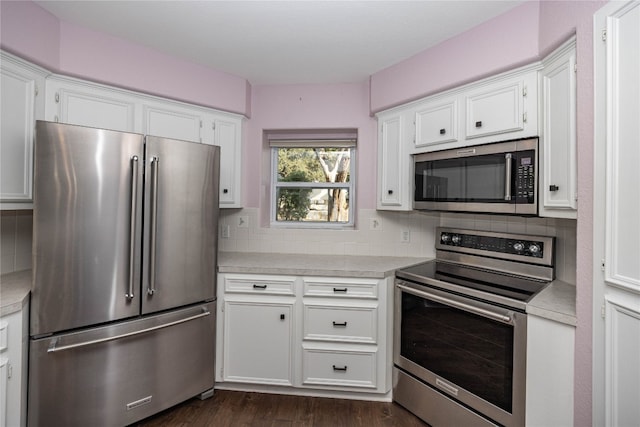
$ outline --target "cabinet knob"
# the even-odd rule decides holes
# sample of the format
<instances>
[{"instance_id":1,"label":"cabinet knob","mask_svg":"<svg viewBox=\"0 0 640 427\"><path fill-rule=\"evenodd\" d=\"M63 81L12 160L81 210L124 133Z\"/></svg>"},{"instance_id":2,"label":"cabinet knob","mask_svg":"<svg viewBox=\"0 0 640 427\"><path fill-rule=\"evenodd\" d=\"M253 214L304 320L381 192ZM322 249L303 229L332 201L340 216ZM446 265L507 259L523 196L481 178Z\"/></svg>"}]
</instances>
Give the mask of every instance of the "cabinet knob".
<instances>
[{"instance_id":1,"label":"cabinet knob","mask_svg":"<svg viewBox=\"0 0 640 427\"><path fill-rule=\"evenodd\" d=\"M280 314L280 320L285 320L285 314Z\"/></svg>"},{"instance_id":2,"label":"cabinet knob","mask_svg":"<svg viewBox=\"0 0 640 427\"><path fill-rule=\"evenodd\" d=\"M549 191L554 192L559 190L559 186L555 185L550 185L549 187Z\"/></svg>"},{"instance_id":3,"label":"cabinet knob","mask_svg":"<svg viewBox=\"0 0 640 427\"><path fill-rule=\"evenodd\" d=\"M393 190L388 190L388 194L390 195L393 194Z\"/></svg>"},{"instance_id":4,"label":"cabinet knob","mask_svg":"<svg viewBox=\"0 0 640 427\"><path fill-rule=\"evenodd\" d=\"M475 127L478 128L482 127L482 121L476 121L475 123Z\"/></svg>"},{"instance_id":5,"label":"cabinet knob","mask_svg":"<svg viewBox=\"0 0 640 427\"><path fill-rule=\"evenodd\" d=\"M224 188L226 189L223 189L223 193L226 194L228 193L228 189Z\"/></svg>"},{"instance_id":6,"label":"cabinet knob","mask_svg":"<svg viewBox=\"0 0 640 427\"><path fill-rule=\"evenodd\" d=\"M446 133L446 129L442 128L444 129L440 129L439 133L441 134L439 135L445 135Z\"/></svg>"}]
</instances>

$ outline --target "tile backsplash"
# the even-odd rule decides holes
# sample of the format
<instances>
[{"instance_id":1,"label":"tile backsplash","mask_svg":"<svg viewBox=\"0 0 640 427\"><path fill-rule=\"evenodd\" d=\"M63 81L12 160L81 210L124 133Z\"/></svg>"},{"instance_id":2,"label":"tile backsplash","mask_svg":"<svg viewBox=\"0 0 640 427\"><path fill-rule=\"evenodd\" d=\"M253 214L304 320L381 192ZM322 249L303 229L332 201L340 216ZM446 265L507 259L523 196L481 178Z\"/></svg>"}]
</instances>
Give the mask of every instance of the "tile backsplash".
<instances>
[{"instance_id":1,"label":"tile backsplash","mask_svg":"<svg viewBox=\"0 0 640 427\"><path fill-rule=\"evenodd\" d=\"M426 257L435 255L433 247L435 228L439 223L439 215L414 212L391 212L360 209L356 220L357 228L334 230L301 228L261 227L259 223L260 214L258 209L242 209L240 210L220 210L220 228L228 226L229 238L223 238L223 232L219 234L219 249L223 251L256 252L295 253L345 255L406 256Z\"/></svg>"},{"instance_id":2,"label":"tile backsplash","mask_svg":"<svg viewBox=\"0 0 640 427\"><path fill-rule=\"evenodd\" d=\"M255 208L240 209L224 209L220 211L220 228L228 226L228 238L223 238L223 233L219 232L219 249L223 251L293 253L318 254L435 257L435 227L441 226L479 230L550 236L556 236L556 278L572 284L576 284L576 221L548 218L527 218L503 216L443 213L377 211L372 209L359 209L355 228L339 230L261 227L259 222L260 212ZM31 268L32 236L32 211L2 211L0 219L0 274Z\"/></svg>"},{"instance_id":3,"label":"tile backsplash","mask_svg":"<svg viewBox=\"0 0 640 427\"><path fill-rule=\"evenodd\" d=\"M550 236L556 236L556 278L575 285L576 279L576 221L547 218L528 218L492 215L413 212L396 212L361 209L358 213L355 229L338 230L261 227L259 223L260 214L257 208L220 211L220 228L228 227L228 238L223 238L223 232L219 233L219 249L223 251L293 253L344 255L405 256L435 257L435 227L441 226L479 230Z\"/></svg>"},{"instance_id":4,"label":"tile backsplash","mask_svg":"<svg viewBox=\"0 0 640 427\"><path fill-rule=\"evenodd\" d=\"M32 262L32 226L33 218L31 210L21 210L15 211L1 211L0 220L0 273L2 274L31 268Z\"/></svg>"}]
</instances>

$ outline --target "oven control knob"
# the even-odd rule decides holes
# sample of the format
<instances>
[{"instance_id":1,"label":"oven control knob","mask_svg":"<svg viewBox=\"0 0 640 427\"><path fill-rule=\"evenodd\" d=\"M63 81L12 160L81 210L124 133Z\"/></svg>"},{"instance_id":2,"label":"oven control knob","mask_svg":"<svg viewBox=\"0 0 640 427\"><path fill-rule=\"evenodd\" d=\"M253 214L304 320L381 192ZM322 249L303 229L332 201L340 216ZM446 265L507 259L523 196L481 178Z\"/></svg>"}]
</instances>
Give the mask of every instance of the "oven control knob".
<instances>
[{"instance_id":1,"label":"oven control knob","mask_svg":"<svg viewBox=\"0 0 640 427\"><path fill-rule=\"evenodd\" d=\"M451 238L452 242L455 244L457 244L461 242L461 236L459 235L453 235Z\"/></svg>"},{"instance_id":2,"label":"oven control knob","mask_svg":"<svg viewBox=\"0 0 640 427\"><path fill-rule=\"evenodd\" d=\"M528 248L528 250L530 253L535 255L539 253L540 251L540 246L536 244L531 244Z\"/></svg>"},{"instance_id":3,"label":"oven control knob","mask_svg":"<svg viewBox=\"0 0 640 427\"><path fill-rule=\"evenodd\" d=\"M451 236L448 234L442 234L441 237L441 242L443 243L447 243L451 240Z\"/></svg>"},{"instance_id":4,"label":"oven control knob","mask_svg":"<svg viewBox=\"0 0 640 427\"><path fill-rule=\"evenodd\" d=\"M525 246L524 245L522 242L517 242L513 244L513 249L519 252L523 251Z\"/></svg>"}]
</instances>

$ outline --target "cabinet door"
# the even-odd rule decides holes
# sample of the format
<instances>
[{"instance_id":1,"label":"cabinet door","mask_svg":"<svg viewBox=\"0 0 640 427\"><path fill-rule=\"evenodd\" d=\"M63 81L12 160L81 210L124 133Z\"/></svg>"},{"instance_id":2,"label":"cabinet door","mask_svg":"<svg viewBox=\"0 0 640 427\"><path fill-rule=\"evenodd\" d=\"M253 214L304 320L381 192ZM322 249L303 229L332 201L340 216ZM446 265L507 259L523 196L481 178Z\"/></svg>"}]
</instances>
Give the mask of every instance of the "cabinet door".
<instances>
[{"instance_id":1,"label":"cabinet door","mask_svg":"<svg viewBox=\"0 0 640 427\"><path fill-rule=\"evenodd\" d=\"M458 131L457 106L457 98L429 102L418 108L415 114L415 121L416 133L415 146L418 147L448 142L454 142L458 140L457 135Z\"/></svg>"},{"instance_id":2,"label":"cabinet door","mask_svg":"<svg viewBox=\"0 0 640 427\"><path fill-rule=\"evenodd\" d=\"M47 119L51 121L112 130L130 132L140 132L139 126L136 126L136 113L139 108L139 101L134 97L102 85L88 84L83 82L63 79L51 78L47 81Z\"/></svg>"},{"instance_id":3,"label":"cabinet door","mask_svg":"<svg viewBox=\"0 0 640 427\"><path fill-rule=\"evenodd\" d=\"M289 303L266 300L232 300L228 299L224 301L223 377L224 381L282 385L292 386L293 322L293 302Z\"/></svg>"},{"instance_id":4,"label":"cabinet door","mask_svg":"<svg viewBox=\"0 0 640 427\"><path fill-rule=\"evenodd\" d=\"M31 206L23 205L5 205L6 202L28 203L32 201L32 161L35 120L43 118L44 108L43 96L44 82L44 72L40 72L27 66L7 55L2 54L0 92L2 108L0 110L1 115L0 158L0 199L3 208L25 208Z\"/></svg>"},{"instance_id":5,"label":"cabinet door","mask_svg":"<svg viewBox=\"0 0 640 427\"><path fill-rule=\"evenodd\" d=\"M214 119L213 123L214 137L214 144L219 145L221 149L220 180L220 195L219 199L221 208L235 208L242 207L241 198L241 176L242 171L241 164L241 129L242 123L241 119L229 118L221 118L219 117Z\"/></svg>"},{"instance_id":6,"label":"cabinet door","mask_svg":"<svg viewBox=\"0 0 640 427\"><path fill-rule=\"evenodd\" d=\"M195 142L201 142L202 114L198 110L186 108L168 103L165 104L157 103L145 104L143 108L144 125L143 130L144 134L167 138L183 140Z\"/></svg>"},{"instance_id":7,"label":"cabinet door","mask_svg":"<svg viewBox=\"0 0 640 427\"><path fill-rule=\"evenodd\" d=\"M411 112L395 112L379 117L378 171L378 193L377 208L381 210L411 210L411 202L408 183L412 176L410 169L410 156L407 151L410 140L408 126L414 124L409 118Z\"/></svg>"},{"instance_id":8,"label":"cabinet door","mask_svg":"<svg viewBox=\"0 0 640 427\"><path fill-rule=\"evenodd\" d=\"M466 138L472 138L524 130L523 103L524 85L522 79L495 84L491 84L472 92L466 96Z\"/></svg>"},{"instance_id":9,"label":"cabinet door","mask_svg":"<svg viewBox=\"0 0 640 427\"><path fill-rule=\"evenodd\" d=\"M577 199L576 144L576 76L575 65L576 61L575 40L564 46L544 61L544 68L541 72L541 104L542 126L541 140L542 162L542 182L543 202L540 209L540 216L550 216L576 218Z\"/></svg>"}]
</instances>

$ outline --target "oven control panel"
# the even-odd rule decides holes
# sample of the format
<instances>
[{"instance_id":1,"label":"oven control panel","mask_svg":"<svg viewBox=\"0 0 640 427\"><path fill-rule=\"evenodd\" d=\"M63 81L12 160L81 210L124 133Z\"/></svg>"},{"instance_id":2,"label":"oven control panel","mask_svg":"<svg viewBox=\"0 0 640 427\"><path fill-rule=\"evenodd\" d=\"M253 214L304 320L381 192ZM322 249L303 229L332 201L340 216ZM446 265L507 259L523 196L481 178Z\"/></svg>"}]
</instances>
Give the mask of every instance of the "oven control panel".
<instances>
[{"instance_id":1,"label":"oven control panel","mask_svg":"<svg viewBox=\"0 0 640 427\"><path fill-rule=\"evenodd\" d=\"M469 234L443 231L440 234L440 245L449 247L464 248L497 253L518 255L527 257L544 258L545 245L543 241L522 239L509 237Z\"/></svg>"}]
</instances>

